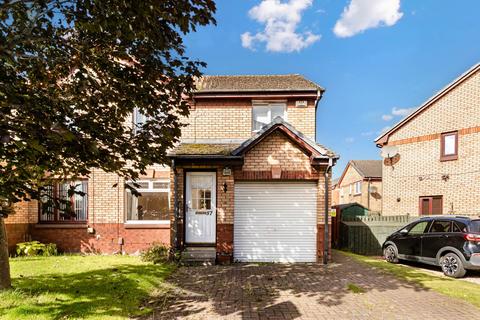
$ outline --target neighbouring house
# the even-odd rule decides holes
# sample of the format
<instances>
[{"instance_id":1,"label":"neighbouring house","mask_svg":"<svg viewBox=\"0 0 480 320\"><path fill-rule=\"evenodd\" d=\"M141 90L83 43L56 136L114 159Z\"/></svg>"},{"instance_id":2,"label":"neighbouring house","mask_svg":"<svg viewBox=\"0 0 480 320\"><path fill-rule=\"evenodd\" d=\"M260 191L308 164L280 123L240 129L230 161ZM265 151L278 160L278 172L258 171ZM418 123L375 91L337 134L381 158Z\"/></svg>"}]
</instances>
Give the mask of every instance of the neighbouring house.
<instances>
[{"instance_id":1,"label":"neighbouring house","mask_svg":"<svg viewBox=\"0 0 480 320\"><path fill-rule=\"evenodd\" d=\"M333 207L339 204L339 189L337 188L339 179L340 178L336 178L331 181L332 198L331 201L331 207Z\"/></svg>"},{"instance_id":2,"label":"neighbouring house","mask_svg":"<svg viewBox=\"0 0 480 320\"><path fill-rule=\"evenodd\" d=\"M381 213L382 209L382 160L352 160L349 161L337 183L336 189L333 191L338 193L338 199L337 208L346 208L351 206L344 205L357 204L369 211L371 213Z\"/></svg>"},{"instance_id":3,"label":"neighbouring house","mask_svg":"<svg viewBox=\"0 0 480 320\"><path fill-rule=\"evenodd\" d=\"M267 75L263 76L206 76L200 79L191 103L191 114L183 121L188 125L182 129L181 143L170 151L171 166L154 166L138 181L141 197L136 197L123 187L125 181L115 175L96 170L85 180L69 182L86 192L87 196L72 196L75 215L66 219L58 209L43 207L34 201L17 204L17 213L6 219L10 245L29 239L56 243L62 251L126 252L131 253L146 248L155 242L172 245L188 252L212 255L218 261L315 261L322 256L324 241L324 212L330 206L325 200L330 191L330 170L339 156L315 142L317 105L324 91L321 87L299 75ZM59 183L50 189L53 194L63 197L67 186ZM133 114L133 122L142 121L142 114Z\"/></svg>"},{"instance_id":4,"label":"neighbouring house","mask_svg":"<svg viewBox=\"0 0 480 320\"><path fill-rule=\"evenodd\" d=\"M383 153L386 157L383 162L383 215L473 214L480 215L480 205L478 204L480 176L480 64L476 64L465 73L434 95L412 113L375 140L378 147L383 149Z\"/></svg>"}]
</instances>

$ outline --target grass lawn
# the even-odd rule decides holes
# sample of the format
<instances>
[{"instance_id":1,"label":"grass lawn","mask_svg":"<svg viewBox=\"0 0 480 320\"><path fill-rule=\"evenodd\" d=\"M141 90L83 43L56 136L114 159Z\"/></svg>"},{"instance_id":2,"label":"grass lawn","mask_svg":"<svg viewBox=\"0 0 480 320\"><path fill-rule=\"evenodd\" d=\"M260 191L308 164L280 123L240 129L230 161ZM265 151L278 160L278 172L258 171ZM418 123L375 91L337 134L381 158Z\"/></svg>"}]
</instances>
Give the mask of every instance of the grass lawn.
<instances>
[{"instance_id":1,"label":"grass lawn","mask_svg":"<svg viewBox=\"0 0 480 320\"><path fill-rule=\"evenodd\" d=\"M67 256L16 258L10 259L12 279L14 289L0 293L0 319L122 319L147 313L151 310L140 307L143 302L150 297L163 295L167 289L166 285L161 286L165 278L176 268L172 265L155 265L141 262L139 257L119 256L92 256L68 255Z\"/></svg>"},{"instance_id":2,"label":"grass lawn","mask_svg":"<svg viewBox=\"0 0 480 320\"><path fill-rule=\"evenodd\" d=\"M425 288L441 293L445 295L463 300L472 304L480 308L480 285L465 281L432 275L426 271L421 270L399 264L394 264L388 263L383 260L373 257L363 256L342 251L342 253L351 257L360 262L394 275L402 279L413 282Z\"/></svg>"}]
</instances>

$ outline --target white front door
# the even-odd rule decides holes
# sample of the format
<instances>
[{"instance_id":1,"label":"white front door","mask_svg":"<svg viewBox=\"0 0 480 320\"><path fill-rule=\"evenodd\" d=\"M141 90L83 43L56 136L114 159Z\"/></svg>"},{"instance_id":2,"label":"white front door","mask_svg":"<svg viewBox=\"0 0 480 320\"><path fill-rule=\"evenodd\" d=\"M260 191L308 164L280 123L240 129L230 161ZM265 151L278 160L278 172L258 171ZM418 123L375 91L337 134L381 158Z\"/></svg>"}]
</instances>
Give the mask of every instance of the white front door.
<instances>
[{"instance_id":1,"label":"white front door","mask_svg":"<svg viewBox=\"0 0 480 320\"><path fill-rule=\"evenodd\" d=\"M193 244L197 243L208 244L212 244L216 243L216 172L187 172L186 177L186 231L185 240L187 244Z\"/></svg>"}]
</instances>

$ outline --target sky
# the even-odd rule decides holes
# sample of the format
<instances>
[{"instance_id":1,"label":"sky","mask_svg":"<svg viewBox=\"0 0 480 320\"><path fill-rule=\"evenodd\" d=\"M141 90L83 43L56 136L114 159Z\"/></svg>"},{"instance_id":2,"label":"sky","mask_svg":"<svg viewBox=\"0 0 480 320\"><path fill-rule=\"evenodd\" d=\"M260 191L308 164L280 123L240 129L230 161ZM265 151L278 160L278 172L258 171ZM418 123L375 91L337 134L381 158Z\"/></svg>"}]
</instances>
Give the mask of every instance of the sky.
<instances>
[{"instance_id":1,"label":"sky","mask_svg":"<svg viewBox=\"0 0 480 320\"><path fill-rule=\"evenodd\" d=\"M480 0L449 1L445 0L221 0L217 1L216 26L201 27L194 33L187 35L185 42L188 56L205 61L208 65L202 72L211 75L246 74L287 74L298 73L327 89L317 108L317 142L326 146L341 156L334 170L334 177L339 177L349 160L362 159L380 159L379 151L373 140L383 131L392 126L469 68L480 61Z\"/></svg>"}]
</instances>

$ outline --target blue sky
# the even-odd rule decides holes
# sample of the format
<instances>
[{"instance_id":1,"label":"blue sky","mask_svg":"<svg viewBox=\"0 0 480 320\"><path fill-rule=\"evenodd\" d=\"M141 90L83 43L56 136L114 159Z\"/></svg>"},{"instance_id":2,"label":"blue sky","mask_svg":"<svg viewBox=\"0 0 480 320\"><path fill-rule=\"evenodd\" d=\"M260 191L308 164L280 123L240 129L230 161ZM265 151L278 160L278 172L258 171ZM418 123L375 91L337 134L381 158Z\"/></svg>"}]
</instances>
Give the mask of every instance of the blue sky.
<instances>
[{"instance_id":1,"label":"blue sky","mask_svg":"<svg viewBox=\"0 0 480 320\"><path fill-rule=\"evenodd\" d=\"M339 176L347 162L352 159L379 159L379 150L372 141L383 129L396 123L412 108L417 107L440 89L480 60L480 18L480 0L451 1L443 0L427 0L415 1L393 0L221 0L217 3L217 26L203 27L186 38L187 51L190 56L207 62L206 74L276 74L299 73L326 88L325 94L319 105L317 113L317 141L336 151L342 157L334 170L334 176Z\"/></svg>"}]
</instances>

